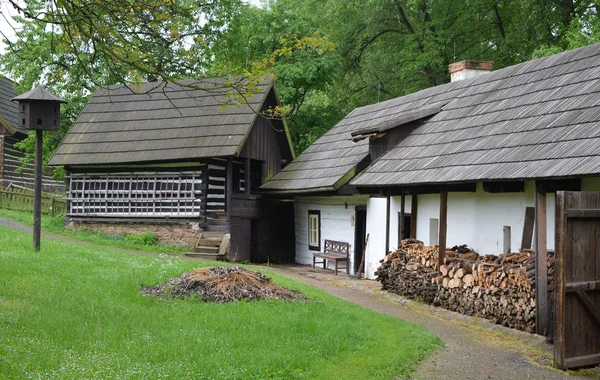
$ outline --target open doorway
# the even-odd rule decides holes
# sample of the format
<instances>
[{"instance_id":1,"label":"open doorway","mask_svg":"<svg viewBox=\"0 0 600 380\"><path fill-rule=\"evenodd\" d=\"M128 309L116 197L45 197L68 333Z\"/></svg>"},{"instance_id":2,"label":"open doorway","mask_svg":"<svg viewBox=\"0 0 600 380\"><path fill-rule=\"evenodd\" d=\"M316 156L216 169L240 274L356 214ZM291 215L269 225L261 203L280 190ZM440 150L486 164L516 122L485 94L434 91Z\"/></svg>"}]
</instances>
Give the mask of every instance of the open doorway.
<instances>
[{"instance_id":1,"label":"open doorway","mask_svg":"<svg viewBox=\"0 0 600 380\"><path fill-rule=\"evenodd\" d=\"M410 214L405 214L404 217L403 224L402 221L402 217L401 212L398 212L398 246L400 246L401 239L402 240L411 237L411 225L412 219Z\"/></svg>"},{"instance_id":2,"label":"open doorway","mask_svg":"<svg viewBox=\"0 0 600 380\"><path fill-rule=\"evenodd\" d=\"M356 206L355 211L355 228L354 255L353 259L354 267L354 274L358 274L358 271L363 255L366 236L366 206Z\"/></svg>"}]
</instances>

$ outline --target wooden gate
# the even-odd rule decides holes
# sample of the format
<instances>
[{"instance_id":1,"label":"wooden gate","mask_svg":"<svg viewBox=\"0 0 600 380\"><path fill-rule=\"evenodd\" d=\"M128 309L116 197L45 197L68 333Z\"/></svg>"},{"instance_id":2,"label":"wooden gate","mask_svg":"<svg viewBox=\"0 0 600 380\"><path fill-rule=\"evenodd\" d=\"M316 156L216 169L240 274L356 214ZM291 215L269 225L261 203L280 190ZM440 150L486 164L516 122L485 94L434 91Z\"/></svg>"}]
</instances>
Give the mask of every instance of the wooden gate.
<instances>
[{"instance_id":1,"label":"wooden gate","mask_svg":"<svg viewBox=\"0 0 600 380\"><path fill-rule=\"evenodd\" d=\"M555 324L554 356L556 365L562 369L594 365L600 363L600 193L582 192L558 192L556 198L556 213Z\"/></svg>"}]
</instances>

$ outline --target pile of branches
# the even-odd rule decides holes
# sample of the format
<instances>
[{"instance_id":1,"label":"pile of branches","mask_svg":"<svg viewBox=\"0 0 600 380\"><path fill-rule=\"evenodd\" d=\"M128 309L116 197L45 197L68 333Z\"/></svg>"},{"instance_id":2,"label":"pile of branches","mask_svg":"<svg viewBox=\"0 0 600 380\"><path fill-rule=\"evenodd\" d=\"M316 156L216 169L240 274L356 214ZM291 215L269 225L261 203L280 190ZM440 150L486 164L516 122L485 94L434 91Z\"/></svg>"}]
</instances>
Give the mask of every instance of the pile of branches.
<instances>
[{"instance_id":1,"label":"pile of branches","mask_svg":"<svg viewBox=\"0 0 600 380\"><path fill-rule=\"evenodd\" d=\"M299 292L286 289L273 283L272 279L260 273L236 267L221 267L199 268L191 272L187 272L180 276L154 286L140 288L142 293L163 298L186 298L190 296L195 296L206 302L220 302L220 303L243 300L253 301L262 299L267 300L273 299L286 300L301 299L306 300L307 298Z\"/></svg>"},{"instance_id":2,"label":"pile of branches","mask_svg":"<svg viewBox=\"0 0 600 380\"><path fill-rule=\"evenodd\" d=\"M398 294L412 298L420 297L424 302L464 314L486 318L502 325L530 332L535 331L535 252L528 250L518 253L510 253L498 255L480 255L465 246L454 247L448 250L443 264L436 272L437 254L437 247L425 247L422 242L403 241L403 248L386 256L376 273L377 280L382 283L382 287ZM548 290L550 294L553 289L554 253L548 251Z\"/></svg>"}]
</instances>

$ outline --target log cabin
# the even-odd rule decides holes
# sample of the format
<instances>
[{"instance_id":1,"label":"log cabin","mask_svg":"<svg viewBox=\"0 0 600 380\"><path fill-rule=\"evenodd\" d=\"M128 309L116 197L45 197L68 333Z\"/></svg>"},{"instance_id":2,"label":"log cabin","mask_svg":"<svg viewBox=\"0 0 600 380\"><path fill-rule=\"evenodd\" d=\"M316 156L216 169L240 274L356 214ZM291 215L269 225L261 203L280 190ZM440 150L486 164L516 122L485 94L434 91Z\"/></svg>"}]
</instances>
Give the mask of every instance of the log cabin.
<instances>
[{"instance_id":1,"label":"log cabin","mask_svg":"<svg viewBox=\"0 0 600 380\"><path fill-rule=\"evenodd\" d=\"M13 81L5 77L0 77L0 188L6 188L13 186L32 188L34 181L34 165L32 161L24 165L21 160L25 157L24 153L15 147L15 144L24 140L27 136L27 132L21 126L19 122L19 112L17 103L10 100L18 95L15 90ZM53 180L50 171L45 170L42 178L44 191L59 192L64 190L64 185Z\"/></svg>"},{"instance_id":2,"label":"log cabin","mask_svg":"<svg viewBox=\"0 0 600 380\"><path fill-rule=\"evenodd\" d=\"M285 244L293 244L293 231L277 221L291 216L291 205L263 199L258 192L259 187L293 159L294 155L285 121L268 116L268 110L280 105L272 80L267 78L257 85L257 91L247 94L242 102L232 100L231 93L240 89L233 79L209 78L176 84L154 82L131 86L115 85L95 92L50 160L50 165L63 165L67 173L67 221L71 226L102 231L111 234L153 232L161 242L194 248L196 255L212 258L228 257L232 261L263 261L284 259Z\"/></svg>"}]
</instances>

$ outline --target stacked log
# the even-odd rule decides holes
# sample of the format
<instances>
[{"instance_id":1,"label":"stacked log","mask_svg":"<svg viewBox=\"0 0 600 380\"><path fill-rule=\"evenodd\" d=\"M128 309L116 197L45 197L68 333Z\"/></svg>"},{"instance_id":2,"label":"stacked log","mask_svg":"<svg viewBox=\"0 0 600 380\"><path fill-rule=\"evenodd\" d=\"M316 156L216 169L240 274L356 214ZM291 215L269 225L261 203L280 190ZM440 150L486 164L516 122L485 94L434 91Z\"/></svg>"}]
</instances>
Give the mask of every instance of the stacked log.
<instances>
[{"instance_id":1,"label":"stacked log","mask_svg":"<svg viewBox=\"0 0 600 380\"><path fill-rule=\"evenodd\" d=\"M421 264L421 260L413 257L406 250L400 249L395 252L391 253L385 257L381 265L375 273L378 281L382 283L384 290L388 290L411 299L419 299L427 303L433 303L437 294L437 286L431 281L436 277L437 273L433 268Z\"/></svg>"},{"instance_id":2,"label":"stacked log","mask_svg":"<svg viewBox=\"0 0 600 380\"><path fill-rule=\"evenodd\" d=\"M486 318L502 325L530 332L535 331L535 253L529 249L518 253L510 253L498 255L479 255L463 246L454 248L449 251L438 271L434 270L437 259L437 246L427 247L420 242L406 242L401 250L386 256L376 274L378 281L382 283L383 288L411 298L419 297L425 302L464 314ZM548 283L549 293L553 290L553 279L554 257L553 252L548 252ZM430 287L425 286L422 282L428 278L432 281Z\"/></svg>"}]
</instances>

